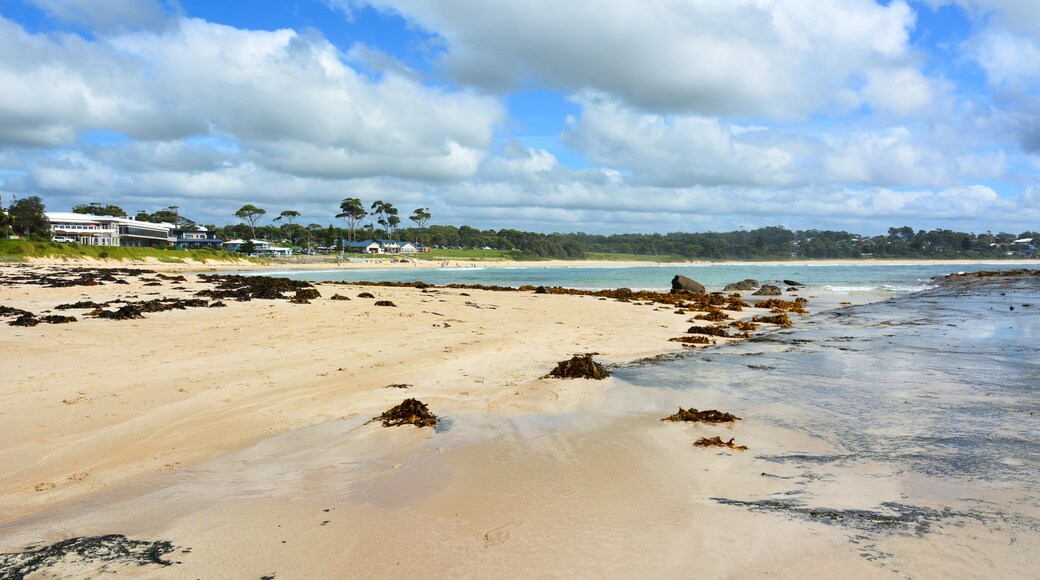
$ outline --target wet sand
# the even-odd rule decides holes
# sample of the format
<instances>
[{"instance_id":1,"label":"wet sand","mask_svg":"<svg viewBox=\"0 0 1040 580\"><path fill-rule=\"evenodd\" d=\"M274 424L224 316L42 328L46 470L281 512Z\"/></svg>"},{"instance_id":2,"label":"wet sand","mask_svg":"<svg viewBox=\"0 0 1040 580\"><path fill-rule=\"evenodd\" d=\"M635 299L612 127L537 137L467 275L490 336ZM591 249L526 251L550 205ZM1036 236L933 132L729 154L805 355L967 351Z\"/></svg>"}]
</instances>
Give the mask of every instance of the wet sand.
<instances>
[{"instance_id":1,"label":"wet sand","mask_svg":"<svg viewBox=\"0 0 1040 580\"><path fill-rule=\"evenodd\" d=\"M16 466L0 475L0 554L76 537L121 534L133 539L170 542L169 567L65 558L53 564L52 573L84 578L106 570L150 577L316 577L344 574L360 577L488 577L691 576L870 577L893 574L889 564L866 558L843 527L726 506L713 497L763 498L786 492L797 468L763 461L760 456L829 451L825 442L754 416L723 425L662 423L679 405L740 411L741 397L719 390L688 392L639 386L621 379L564 381L543 378L556 362L574 353L597 352L597 360L616 364L683 349L667 339L685 334L692 313L678 316L672 308L579 296L320 284L322 298L303 305L281 300L226 301L227 308L195 308L154 313L138 320L100 320L81 315L77 323L21 328L0 324L5 386L0 392L1 465ZM980 543L976 527L950 527L938 541L913 544L911 561L900 561L900 575L983 575L1024 570L1019 548L994 531ZM130 296L189 298L210 285L192 275L180 283L147 275L120 285L58 288L0 285L0 305L41 313L62 303ZM442 419L436 429L386 428L366 421L407 397L422 399ZM897 488L879 493L874 478L860 478L854 487L833 490L841 497L899 495ZM694 448L691 441L717 435L751 447L748 452ZM390 300L396 307L375 307L374 300ZM963 545L980 545L978 554L965 553ZM350 301L328 300L338 292Z\"/></svg>"}]
</instances>

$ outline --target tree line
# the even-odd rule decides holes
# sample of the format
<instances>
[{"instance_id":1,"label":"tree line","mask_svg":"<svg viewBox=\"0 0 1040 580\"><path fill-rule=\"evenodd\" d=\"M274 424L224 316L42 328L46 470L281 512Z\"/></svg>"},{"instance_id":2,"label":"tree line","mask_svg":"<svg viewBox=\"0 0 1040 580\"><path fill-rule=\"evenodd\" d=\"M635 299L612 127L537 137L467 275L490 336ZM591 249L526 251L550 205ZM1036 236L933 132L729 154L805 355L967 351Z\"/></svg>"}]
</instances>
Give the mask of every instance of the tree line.
<instances>
[{"instance_id":1,"label":"tree line","mask_svg":"<svg viewBox=\"0 0 1040 580\"><path fill-rule=\"evenodd\" d=\"M416 226L402 228L399 210L393 204L379 199L367 206L358 198L343 198L336 216L345 226L297 223L302 214L295 210L283 210L268 224L261 224L267 210L249 203L233 214L241 223L203 226L221 239L262 239L287 243L300 248L343 248L347 243L361 239L409 240L436 248L487 248L516 252L520 257L568 259L580 259L596 253L654 257L663 256L694 260L738 260L892 258L981 258L1001 256L1010 251L1033 254L1036 243L1011 244L1017 239L1032 238L1040 242L1040 232L974 234L946 229L916 230L908 226L889 228L886 235L866 236L843 231L823 230L791 230L778 226L728 232L637 234L538 233L512 229L482 230L468 226L431 225L429 208L416 208L408 218ZM5 211L0 206L0 236L10 233L41 239L50 238L42 200L37 195L15 200ZM180 214L177 205L150 212L138 211L135 220L173 223L184 229L198 229L200 225ZM75 213L124 217L128 214L116 205L92 203L73 206Z\"/></svg>"}]
</instances>

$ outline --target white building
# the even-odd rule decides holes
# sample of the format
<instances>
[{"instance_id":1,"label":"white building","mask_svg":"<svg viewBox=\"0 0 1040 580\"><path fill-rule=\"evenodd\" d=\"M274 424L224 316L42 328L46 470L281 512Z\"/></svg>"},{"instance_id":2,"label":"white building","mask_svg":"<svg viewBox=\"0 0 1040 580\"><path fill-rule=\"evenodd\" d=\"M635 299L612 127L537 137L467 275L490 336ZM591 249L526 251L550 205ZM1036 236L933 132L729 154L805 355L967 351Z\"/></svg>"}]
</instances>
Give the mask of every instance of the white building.
<instances>
[{"instance_id":1,"label":"white building","mask_svg":"<svg viewBox=\"0 0 1040 580\"><path fill-rule=\"evenodd\" d=\"M139 221L129 217L98 216L66 212L46 212L54 241L75 242L86 245L107 246L126 246L143 247L172 246L175 240L171 235L174 225L169 223L154 223Z\"/></svg>"},{"instance_id":2,"label":"white building","mask_svg":"<svg viewBox=\"0 0 1040 580\"><path fill-rule=\"evenodd\" d=\"M251 240L255 249L252 255L259 256L267 255L290 256L293 254L293 250L289 248L274 246L269 242L264 240L255 240ZM246 241L241 239L234 239L223 242L223 247L226 251L235 252L239 252Z\"/></svg>"}]
</instances>

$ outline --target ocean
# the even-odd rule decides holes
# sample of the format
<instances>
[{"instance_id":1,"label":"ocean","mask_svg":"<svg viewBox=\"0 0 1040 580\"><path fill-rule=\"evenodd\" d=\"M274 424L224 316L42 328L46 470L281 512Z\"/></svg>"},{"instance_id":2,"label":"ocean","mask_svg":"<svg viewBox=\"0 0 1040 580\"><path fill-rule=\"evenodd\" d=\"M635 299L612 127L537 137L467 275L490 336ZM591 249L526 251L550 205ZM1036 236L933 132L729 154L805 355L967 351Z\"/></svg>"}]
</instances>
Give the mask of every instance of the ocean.
<instances>
[{"instance_id":1,"label":"ocean","mask_svg":"<svg viewBox=\"0 0 1040 580\"><path fill-rule=\"evenodd\" d=\"M715 405L774 431L780 440L804 442L780 453L748 451L763 465L761 476L775 481L778 491L766 496L745 494L738 488L705 499L727 507L840 527L861 557L899 574L921 552L959 557L958 550L1005 555L1011 560L1002 564L1014 575L1036 573L1014 563L1015 555L1036 548L1040 522L1040 277L974 279L967 283L939 284L933 277L955 272L1014 269L1017 265L985 264L981 265L740 265L627 267L287 272L280 274L307 280L420 280L435 284L543 285L582 288L666 289L673 274L684 274L715 290L727 283L753 277L762 282L790 279L809 285L802 294L832 293L831 306L842 297L868 292L870 299L851 307L812 310L813 315L799 318L793 328L761 333L753 339L622 365L612 370L625 386L621 404L640 406L635 397L672 400L686 406ZM728 436L742 437L739 423Z\"/></svg>"},{"instance_id":2,"label":"ocean","mask_svg":"<svg viewBox=\"0 0 1040 580\"><path fill-rule=\"evenodd\" d=\"M949 535L967 525L982 526L975 549L985 552L984 541L1036 542L1040 529L1040 277L992 278L939 286L877 302L825 311L800 320L793 328L760 335L751 340L618 368L618 377L640 388L669 391L691 404L700 401L728 401L727 410L794 434L805 448L757 456L766 463L762 477L782 477L779 492L768 497L718 496L710 499L730 507L842 526L866 559L892 560L894 572L920 541L950 549L958 543Z\"/></svg>"},{"instance_id":3,"label":"ocean","mask_svg":"<svg viewBox=\"0 0 1040 580\"><path fill-rule=\"evenodd\" d=\"M857 292L880 292L888 294L904 294L929 288L933 277L951 273L1013 268L1022 266L996 263L964 265L956 264L924 265L915 264L809 265L779 265L729 264L682 266L670 265L644 266L542 267L537 266L513 267L408 268L404 267L356 270L293 270L254 272L248 273L314 281L390 281L397 282L420 281L435 285L454 284L479 284L515 287L523 285L552 286L581 289L612 289L625 287L637 290L668 290L673 275L680 274L702 283L710 290L721 290L724 285L751 277L761 282L797 281L809 286L812 291L840 293Z\"/></svg>"}]
</instances>

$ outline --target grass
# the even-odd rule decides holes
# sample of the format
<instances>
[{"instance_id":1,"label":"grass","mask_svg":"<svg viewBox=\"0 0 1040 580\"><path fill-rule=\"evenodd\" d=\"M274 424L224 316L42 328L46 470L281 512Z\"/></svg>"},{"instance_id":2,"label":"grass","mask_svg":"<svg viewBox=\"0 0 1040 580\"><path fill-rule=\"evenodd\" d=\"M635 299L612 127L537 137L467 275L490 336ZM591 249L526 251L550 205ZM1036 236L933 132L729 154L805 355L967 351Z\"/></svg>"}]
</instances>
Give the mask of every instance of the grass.
<instances>
[{"instance_id":1,"label":"grass","mask_svg":"<svg viewBox=\"0 0 1040 580\"><path fill-rule=\"evenodd\" d=\"M419 259L431 261L457 260L472 261L512 261L528 259L521 256L521 252L514 250L510 251L504 250L492 250L470 249L457 250L449 249L443 249L414 255Z\"/></svg>"},{"instance_id":2,"label":"grass","mask_svg":"<svg viewBox=\"0 0 1040 580\"><path fill-rule=\"evenodd\" d=\"M188 259L203 262L215 260L224 261L253 261L238 254L221 251L207 250L183 250L159 248L142 248L115 246L91 246L72 243L60 243L44 241L14 240L0 240L0 261L19 261L30 258L87 259L101 259L141 261L147 258L153 258L164 263L185 263Z\"/></svg>"}]
</instances>

